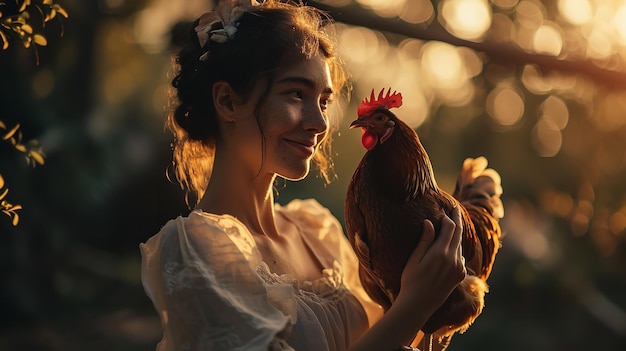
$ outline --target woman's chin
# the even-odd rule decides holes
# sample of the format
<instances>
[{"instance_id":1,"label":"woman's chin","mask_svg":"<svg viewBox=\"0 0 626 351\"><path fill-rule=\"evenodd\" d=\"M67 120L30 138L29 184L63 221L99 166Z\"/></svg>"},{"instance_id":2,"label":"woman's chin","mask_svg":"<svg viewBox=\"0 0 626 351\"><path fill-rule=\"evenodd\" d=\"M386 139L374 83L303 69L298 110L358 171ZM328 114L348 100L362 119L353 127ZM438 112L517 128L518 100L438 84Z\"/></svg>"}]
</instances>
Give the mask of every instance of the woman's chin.
<instances>
[{"instance_id":1,"label":"woman's chin","mask_svg":"<svg viewBox=\"0 0 626 351\"><path fill-rule=\"evenodd\" d=\"M305 169L299 170L292 170L289 172L284 172L283 174L279 174L281 177L286 179L290 181L299 181L305 178L309 173L310 169L311 168L307 167Z\"/></svg>"}]
</instances>

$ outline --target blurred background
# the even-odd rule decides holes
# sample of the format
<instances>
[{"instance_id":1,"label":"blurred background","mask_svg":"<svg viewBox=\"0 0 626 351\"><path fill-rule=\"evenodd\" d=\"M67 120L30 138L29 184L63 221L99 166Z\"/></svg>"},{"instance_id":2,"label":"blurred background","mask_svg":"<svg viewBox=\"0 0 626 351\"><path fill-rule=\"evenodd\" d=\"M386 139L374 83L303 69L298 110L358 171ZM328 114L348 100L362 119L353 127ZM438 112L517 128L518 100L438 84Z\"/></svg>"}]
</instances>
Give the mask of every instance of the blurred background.
<instances>
[{"instance_id":1,"label":"blurred background","mask_svg":"<svg viewBox=\"0 0 626 351\"><path fill-rule=\"evenodd\" d=\"M484 311L467 333L455 336L449 350L626 350L626 2L619 0L340 0L307 2L330 12L336 18L341 54L353 78L353 100L345 106L334 148L337 179L327 186L314 172L303 182L276 182L277 202L314 197L343 220L343 199L348 181L364 151L359 142L360 133L346 128L355 115L356 105L374 89L390 88L403 92L404 104L396 113L415 127L430 155L439 184L450 192L464 158L484 155L503 177L505 212L503 246L496 260ZM0 3L0 124L0 309L0 350L153 350L161 335L158 318L141 285L139 244L157 232L168 219L189 213L181 187L165 178L171 159L171 137L163 128L171 72L172 34L178 23L191 21L213 6L210 0L5 0Z\"/></svg>"}]
</instances>

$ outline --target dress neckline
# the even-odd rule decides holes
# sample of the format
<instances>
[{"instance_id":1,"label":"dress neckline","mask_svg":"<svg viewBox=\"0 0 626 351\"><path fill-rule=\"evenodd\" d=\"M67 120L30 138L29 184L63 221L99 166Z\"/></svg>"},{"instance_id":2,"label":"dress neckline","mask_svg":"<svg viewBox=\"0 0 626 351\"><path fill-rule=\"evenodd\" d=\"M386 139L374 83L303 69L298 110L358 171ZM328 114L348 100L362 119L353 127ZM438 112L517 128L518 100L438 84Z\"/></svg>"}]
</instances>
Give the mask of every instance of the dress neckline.
<instances>
[{"instance_id":1,"label":"dress neckline","mask_svg":"<svg viewBox=\"0 0 626 351\"><path fill-rule=\"evenodd\" d=\"M201 216L213 219L219 222L222 219L233 221L240 229L237 234L231 230L226 230L226 233L234 243L243 252L245 248L241 244L242 239L252 252L255 259L250 263L256 266L257 273L264 272L261 276L266 283L275 282L297 286L301 289L323 295L330 293L338 288L342 285L342 272L341 265L335 258L332 263L323 261L318 255L320 250L315 250L311 244L311 233L306 232L297 219L289 216L289 211L286 207L276 203L277 218L279 215L283 220L291 222L299 232L307 249L311 251L316 260L320 263L321 271L321 277L311 280L300 280L295 278L290 274L279 274L271 271L259 251L253 235L244 223L236 217L230 214L218 214L207 212L198 208L194 209L190 214L196 213ZM266 280L269 277L273 278Z\"/></svg>"}]
</instances>

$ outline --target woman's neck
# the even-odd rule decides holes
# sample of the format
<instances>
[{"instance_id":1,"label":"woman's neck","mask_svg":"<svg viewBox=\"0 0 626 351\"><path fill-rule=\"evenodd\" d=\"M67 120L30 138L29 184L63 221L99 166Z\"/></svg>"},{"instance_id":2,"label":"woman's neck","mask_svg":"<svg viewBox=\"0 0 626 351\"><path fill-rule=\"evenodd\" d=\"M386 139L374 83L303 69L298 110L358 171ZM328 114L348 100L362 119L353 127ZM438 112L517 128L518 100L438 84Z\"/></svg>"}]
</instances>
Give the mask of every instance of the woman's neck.
<instances>
[{"instance_id":1,"label":"woman's neck","mask_svg":"<svg viewBox=\"0 0 626 351\"><path fill-rule=\"evenodd\" d=\"M275 177L274 175L263 175L251 176L237 167L237 162L224 161L216 156L214 170L207 188L196 208L209 213L232 215L246 225L253 234L262 234L270 236L277 236L274 213L274 201L272 189Z\"/></svg>"}]
</instances>

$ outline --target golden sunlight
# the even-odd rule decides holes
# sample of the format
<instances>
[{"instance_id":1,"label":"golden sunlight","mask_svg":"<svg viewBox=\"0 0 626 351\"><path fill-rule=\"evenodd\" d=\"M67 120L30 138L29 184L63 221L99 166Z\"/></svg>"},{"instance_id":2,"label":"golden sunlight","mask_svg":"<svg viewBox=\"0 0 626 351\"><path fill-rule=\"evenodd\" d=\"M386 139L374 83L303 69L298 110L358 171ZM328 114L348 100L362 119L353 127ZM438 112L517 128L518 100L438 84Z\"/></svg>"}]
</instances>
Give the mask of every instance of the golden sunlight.
<instances>
[{"instance_id":1,"label":"golden sunlight","mask_svg":"<svg viewBox=\"0 0 626 351\"><path fill-rule=\"evenodd\" d=\"M557 56L561 53L563 42L561 35L556 26L545 23L537 29L533 37L533 47L534 51L538 53L550 55Z\"/></svg>"},{"instance_id":2,"label":"golden sunlight","mask_svg":"<svg viewBox=\"0 0 626 351\"><path fill-rule=\"evenodd\" d=\"M540 119L533 128L532 133L532 145L539 156L544 157L553 157L560 151L562 144L562 134L560 129L553 121L546 119Z\"/></svg>"},{"instance_id":3,"label":"golden sunlight","mask_svg":"<svg viewBox=\"0 0 626 351\"><path fill-rule=\"evenodd\" d=\"M564 130L568 123L569 119L569 113L568 109L566 105L561 98L554 95L547 98L542 104L540 108L541 110L541 119L547 120L551 122L560 130Z\"/></svg>"},{"instance_id":4,"label":"golden sunlight","mask_svg":"<svg viewBox=\"0 0 626 351\"><path fill-rule=\"evenodd\" d=\"M446 29L456 36L463 39L472 40L480 39L491 26L492 12L490 5L484 0L445 0L442 5L441 10L441 14L445 23Z\"/></svg>"},{"instance_id":5,"label":"golden sunlight","mask_svg":"<svg viewBox=\"0 0 626 351\"><path fill-rule=\"evenodd\" d=\"M622 43L626 43L626 4L623 4L618 10L613 18L613 24L616 30L621 38Z\"/></svg>"},{"instance_id":6,"label":"golden sunlight","mask_svg":"<svg viewBox=\"0 0 626 351\"><path fill-rule=\"evenodd\" d=\"M209 0L186 0L183 7L179 2L167 0L152 0L150 4L141 11L137 12L134 22L134 31L135 39L147 52L154 53L162 52L167 47L169 38L169 31L176 22L182 20L193 20L200 14L211 8Z\"/></svg>"},{"instance_id":7,"label":"golden sunlight","mask_svg":"<svg viewBox=\"0 0 626 351\"><path fill-rule=\"evenodd\" d=\"M434 9L432 3L428 0L414 0L412 1L406 1L404 7L399 15L401 19L407 22L415 24L428 22L433 18L434 14Z\"/></svg>"},{"instance_id":8,"label":"golden sunlight","mask_svg":"<svg viewBox=\"0 0 626 351\"><path fill-rule=\"evenodd\" d=\"M582 25L588 23L592 18L592 9L591 5L588 0L559 0L558 4L558 8L560 13L565 20L574 25Z\"/></svg>"},{"instance_id":9,"label":"golden sunlight","mask_svg":"<svg viewBox=\"0 0 626 351\"><path fill-rule=\"evenodd\" d=\"M518 3L519 0L491 0L492 3L496 6L502 9L507 10L513 9Z\"/></svg>"},{"instance_id":10,"label":"golden sunlight","mask_svg":"<svg viewBox=\"0 0 626 351\"><path fill-rule=\"evenodd\" d=\"M614 131L626 124L624 117L626 114L626 92L612 92L603 97L597 104L597 110L592 118L592 122L597 129L601 131L608 132Z\"/></svg>"},{"instance_id":11,"label":"golden sunlight","mask_svg":"<svg viewBox=\"0 0 626 351\"><path fill-rule=\"evenodd\" d=\"M611 40L607 35L600 31L594 30L588 37L587 56L597 59L606 59L612 54L613 50L613 44Z\"/></svg>"},{"instance_id":12,"label":"golden sunlight","mask_svg":"<svg viewBox=\"0 0 626 351\"><path fill-rule=\"evenodd\" d=\"M486 108L487 112L492 118L496 122L500 125L505 126L511 126L517 124L521 119L524 112L524 100L517 91L509 87L497 87L488 94Z\"/></svg>"},{"instance_id":13,"label":"golden sunlight","mask_svg":"<svg viewBox=\"0 0 626 351\"><path fill-rule=\"evenodd\" d=\"M445 43L432 41L423 45L422 50L422 63L423 73L428 80L436 87L444 89L450 89L457 88L467 80L467 74L465 70L465 66L456 47Z\"/></svg>"},{"instance_id":14,"label":"golden sunlight","mask_svg":"<svg viewBox=\"0 0 626 351\"><path fill-rule=\"evenodd\" d=\"M538 67L534 65L526 65L522 72L521 80L525 87L531 92L535 94L544 94L550 92L553 88L553 87L549 80L544 78Z\"/></svg>"},{"instance_id":15,"label":"golden sunlight","mask_svg":"<svg viewBox=\"0 0 626 351\"><path fill-rule=\"evenodd\" d=\"M378 15L382 17L386 17L391 18L398 16L402 13L405 7L405 3L409 3L405 0L357 0L357 2L364 6L371 9Z\"/></svg>"},{"instance_id":16,"label":"golden sunlight","mask_svg":"<svg viewBox=\"0 0 626 351\"><path fill-rule=\"evenodd\" d=\"M340 44L338 47L340 54L350 66L350 71L354 78L356 79L368 72L367 67L370 65L376 65L383 61L387 53L389 46L381 35L369 29L361 27L351 27L339 25L337 27L339 35L339 40Z\"/></svg>"},{"instance_id":17,"label":"golden sunlight","mask_svg":"<svg viewBox=\"0 0 626 351\"><path fill-rule=\"evenodd\" d=\"M523 26L527 28L534 29L539 28L543 24L545 16L545 10L542 5L531 1L525 0L519 3L516 9L515 16L516 22Z\"/></svg>"}]
</instances>

